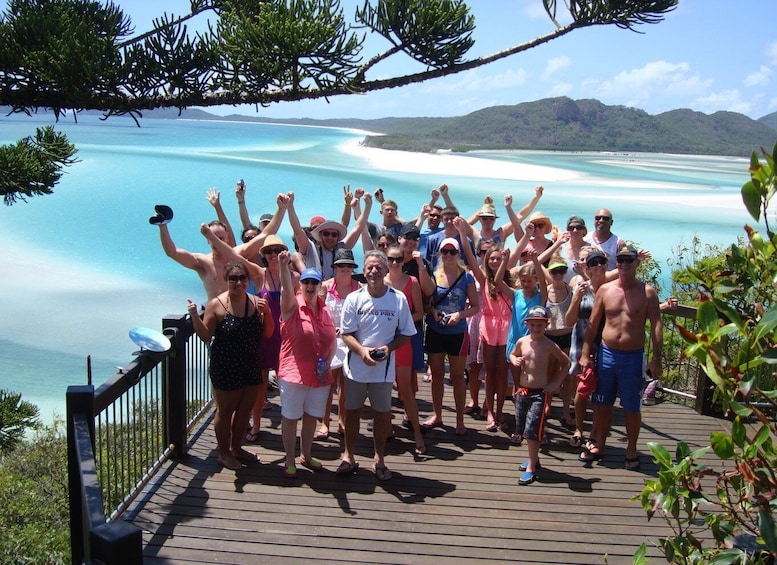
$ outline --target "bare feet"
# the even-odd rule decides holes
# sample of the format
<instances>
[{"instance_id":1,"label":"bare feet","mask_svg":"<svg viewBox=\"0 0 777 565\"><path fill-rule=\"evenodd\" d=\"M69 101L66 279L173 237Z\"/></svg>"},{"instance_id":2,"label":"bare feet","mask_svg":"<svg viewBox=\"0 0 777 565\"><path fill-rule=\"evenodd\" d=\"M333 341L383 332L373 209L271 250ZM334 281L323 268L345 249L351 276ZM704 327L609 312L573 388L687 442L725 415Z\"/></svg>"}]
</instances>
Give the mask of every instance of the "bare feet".
<instances>
[{"instance_id":1,"label":"bare feet","mask_svg":"<svg viewBox=\"0 0 777 565\"><path fill-rule=\"evenodd\" d=\"M241 448L238 450L232 450L231 455L240 461L257 461L258 457L256 454Z\"/></svg>"},{"instance_id":2,"label":"bare feet","mask_svg":"<svg viewBox=\"0 0 777 565\"><path fill-rule=\"evenodd\" d=\"M242 463L234 456L231 454L220 454L218 458L218 462L228 469L233 470L237 470L243 467Z\"/></svg>"}]
</instances>

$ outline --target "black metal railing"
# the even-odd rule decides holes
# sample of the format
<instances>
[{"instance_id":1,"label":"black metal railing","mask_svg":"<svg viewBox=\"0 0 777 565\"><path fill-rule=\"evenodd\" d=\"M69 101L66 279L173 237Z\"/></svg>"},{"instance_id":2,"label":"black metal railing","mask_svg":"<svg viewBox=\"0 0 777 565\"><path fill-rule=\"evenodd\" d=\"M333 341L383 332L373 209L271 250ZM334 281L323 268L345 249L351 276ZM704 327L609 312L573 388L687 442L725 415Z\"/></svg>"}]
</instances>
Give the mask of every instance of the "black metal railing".
<instances>
[{"instance_id":1,"label":"black metal railing","mask_svg":"<svg viewBox=\"0 0 777 565\"><path fill-rule=\"evenodd\" d=\"M67 393L68 467L71 527L71 553L73 562L142 563L142 540L139 528L118 518L167 460L185 456L190 431L200 417L208 411L212 403L208 375L208 350L194 334L189 316L169 316L163 319L163 332L172 342L171 350L161 353L141 350L133 361L96 389L90 385L69 387Z\"/></svg>"}]
</instances>

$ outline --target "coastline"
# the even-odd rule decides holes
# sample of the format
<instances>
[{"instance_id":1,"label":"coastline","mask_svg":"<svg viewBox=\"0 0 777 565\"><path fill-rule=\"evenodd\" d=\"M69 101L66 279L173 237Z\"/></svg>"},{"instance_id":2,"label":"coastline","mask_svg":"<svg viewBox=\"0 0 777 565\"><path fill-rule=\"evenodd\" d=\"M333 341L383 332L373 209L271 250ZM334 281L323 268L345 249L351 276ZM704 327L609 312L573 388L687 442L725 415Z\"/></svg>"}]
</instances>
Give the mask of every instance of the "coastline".
<instances>
[{"instance_id":1,"label":"coastline","mask_svg":"<svg viewBox=\"0 0 777 565\"><path fill-rule=\"evenodd\" d=\"M366 161L375 169L401 173L438 175L443 179L451 176L508 180L520 182L573 184L579 187L590 187L590 192L571 191L569 197L584 199L600 199L605 191L607 200L652 202L659 202L671 205L700 208L699 199L685 194L674 194L674 192L687 191L687 186L664 182L652 182L620 179L611 181L576 171L523 163L518 163L445 152L437 153L421 153L364 147L361 139L354 139L337 146L340 151ZM701 206L715 211L738 209L744 210L740 194L728 192L714 192L710 189L704 193L704 200ZM634 154L630 166L639 167L641 162L649 158L649 154ZM596 153L589 152L588 155L613 155L606 152ZM581 154L578 152L559 152L559 154ZM559 192L568 192L569 188L561 187ZM620 193L612 193L612 189L618 189ZM546 190L554 187L546 186Z\"/></svg>"}]
</instances>

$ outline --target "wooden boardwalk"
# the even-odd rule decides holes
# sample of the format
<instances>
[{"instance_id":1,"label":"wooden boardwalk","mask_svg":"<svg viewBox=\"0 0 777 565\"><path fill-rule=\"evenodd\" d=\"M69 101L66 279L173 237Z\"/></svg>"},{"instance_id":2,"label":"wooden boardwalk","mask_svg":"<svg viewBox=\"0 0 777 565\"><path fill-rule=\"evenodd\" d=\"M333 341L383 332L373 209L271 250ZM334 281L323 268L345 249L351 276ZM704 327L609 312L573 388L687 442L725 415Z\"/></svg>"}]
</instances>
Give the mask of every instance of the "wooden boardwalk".
<instances>
[{"instance_id":1,"label":"wooden boardwalk","mask_svg":"<svg viewBox=\"0 0 777 565\"><path fill-rule=\"evenodd\" d=\"M645 443L657 440L671 450L680 439L694 447L708 444L710 432L722 429L726 422L697 415L693 410L667 402L644 408L641 437L642 471L632 472L623 469L625 437L621 410L616 408L613 430L605 459L588 467L577 461L578 451L567 446L568 433L559 426L556 411L550 422L550 441L541 454L543 468L536 483L519 487L517 465L526 459L526 447L511 446L508 434L485 432L485 422L467 418L470 434L458 439L450 427L427 432L428 456L414 460L412 434L397 424L402 421L402 411L394 407L396 438L390 442L386 461L395 476L389 482L378 482L371 469L372 438L363 425L356 455L361 467L356 476L343 478L333 475L341 454L338 434L314 445L314 456L323 461L327 470L317 475L298 466L298 479L288 480L282 474L283 452L280 435L280 412L276 395L273 408L266 411L259 444L247 447L261 458L238 472L223 469L216 461L211 418L204 423L185 460L170 464L125 517L143 529L145 563L276 563L310 561L337 563L457 563L465 559L486 562L554 563L628 563L640 543L647 542L649 556L660 557L655 540L669 531L660 518L649 522L639 504L630 500L656 472ZM422 416L430 413L430 385L420 382L419 401ZM452 390L446 386L446 404L452 404ZM453 412L448 411L446 424L454 424Z\"/></svg>"}]
</instances>

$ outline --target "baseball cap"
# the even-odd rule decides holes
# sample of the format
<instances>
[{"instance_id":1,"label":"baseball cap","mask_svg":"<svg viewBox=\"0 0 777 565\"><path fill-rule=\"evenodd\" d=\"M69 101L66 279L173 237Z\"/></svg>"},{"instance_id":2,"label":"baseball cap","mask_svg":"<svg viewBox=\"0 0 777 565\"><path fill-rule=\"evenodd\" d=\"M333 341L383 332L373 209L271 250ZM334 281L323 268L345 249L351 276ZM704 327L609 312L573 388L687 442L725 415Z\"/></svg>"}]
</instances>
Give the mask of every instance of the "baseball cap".
<instances>
[{"instance_id":1,"label":"baseball cap","mask_svg":"<svg viewBox=\"0 0 777 565\"><path fill-rule=\"evenodd\" d=\"M399 237L406 237L407 235L414 234L417 238L420 234L420 230L415 224L411 223L404 224L399 233Z\"/></svg>"},{"instance_id":2,"label":"baseball cap","mask_svg":"<svg viewBox=\"0 0 777 565\"><path fill-rule=\"evenodd\" d=\"M624 244L618 250L616 256L619 257L624 256L628 256L636 258L638 257L638 252L636 248L632 245Z\"/></svg>"},{"instance_id":3,"label":"baseball cap","mask_svg":"<svg viewBox=\"0 0 777 565\"><path fill-rule=\"evenodd\" d=\"M586 258L586 265L590 266L590 263L595 259L599 259L599 258L607 260L605 254L600 250L596 249L589 252Z\"/></svg>"},{"instance_id":4,"label":"baseball cap","mask_svg":"<svg viewBox=\"0 0 777 565\"><path fill-rule=\"evenodd\" d=\"M544 320L548 320L548 312L546 308L541 306L537 306L530 308L524 320L535 320L539 319Z\"/></svg>"},{"instance_id":5,"label":"baseball cap","mask_svg":"<svg viewBox=\"0 0 777 565\"><path fill-rule=\"evenodd\" d=\"M311 279L321 282L322 278L321 272L317 269L313 268L304 269L300 275L300 281Z\"/></svg>"}]
</instances>

